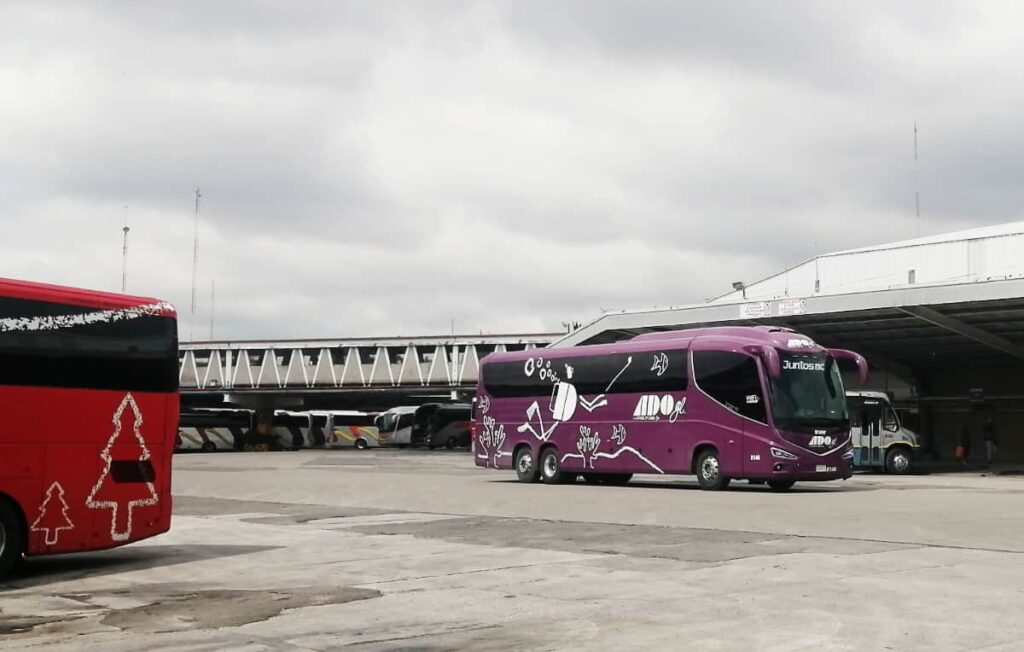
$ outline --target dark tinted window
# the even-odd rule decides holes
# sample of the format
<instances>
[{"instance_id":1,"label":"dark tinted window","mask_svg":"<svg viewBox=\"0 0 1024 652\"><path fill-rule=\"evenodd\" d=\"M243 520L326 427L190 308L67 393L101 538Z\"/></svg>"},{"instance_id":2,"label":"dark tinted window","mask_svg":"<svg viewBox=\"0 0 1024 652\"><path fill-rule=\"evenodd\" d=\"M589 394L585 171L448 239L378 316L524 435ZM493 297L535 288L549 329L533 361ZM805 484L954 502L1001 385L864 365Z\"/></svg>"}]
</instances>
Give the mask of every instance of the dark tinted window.
<instances>
[{"instance_id":1,"label":"dark tinted window","mask_svg":"<svg viewBox=\"0 0 1024 652\"><path fill-rule=\"evenodd\" d=\"M718 402L746 417L763 423L767 423L764 399L756 363L752 357L737 353L718 351L695 351L694 356L694 369L697 386Z\"/></svg>"},{"instance_id":2,"label":"dark tinted window","mask_svg":"<svg viewBox=\"0 0 1024 652\"><path fill-rule=\"evenodd\" d=\"M229 427L252 428L252 413L247 411L229 412L219 412L198 410L193 412L181 412L179 423L180 427Z\"/></svg>"},{"instance_id":3,"label":"dark tinted window","mask_svg":"<svg viewBox=\"0 0 1024 652\"><path fill-rule=\"evenodd\" d=\"M0 384L36 386L164 392L176 391L178 373L176 324L174 319L153 315L133 316L117 320L94 320L90 323L66 323L50 328L33 323L48 319L100 313L103 309L5 297L0 297Z\"/></svg>"},{"instance_id":4,"label":"dark tinted window","mask_svg":"<svg viewBox=\"0 0 1024 652\"><path fill-rule=\"evenodd\" d=\"M374 421L373 417L367 414L359 414L355 415L333 415L332 419L333 423L333 426L366 426L373 425Z\"/></svg>"},{"instance_id":5,"label":"dark tinted window","mask_svg":"<svg viewBox=\"0 0 1024 652\"><path fill-rule=\"evenodd\" d=\"M585 356L547 360L540 356L523 361L499 362L485 365L483 369L484 387L494 397L538 396L550 395L554 383L565 382L574 385L580 395L682 391L686 389L688 380L687 353L684 349L633 353Z\"/></svg>"}]
</instances>

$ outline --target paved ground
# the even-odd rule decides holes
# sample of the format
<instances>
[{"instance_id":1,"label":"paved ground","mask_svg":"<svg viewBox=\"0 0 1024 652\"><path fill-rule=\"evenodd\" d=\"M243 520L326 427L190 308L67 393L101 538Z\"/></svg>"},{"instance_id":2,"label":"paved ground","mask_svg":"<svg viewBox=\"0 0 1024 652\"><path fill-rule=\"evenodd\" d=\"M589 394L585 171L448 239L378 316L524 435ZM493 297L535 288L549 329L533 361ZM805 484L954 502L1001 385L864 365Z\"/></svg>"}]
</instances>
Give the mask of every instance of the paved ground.
<instances>
[{"instance_id":1,"label":"paved ground","mask_svg":"<svg viewBox=\"0 0 1024 652\"><path fill-rule=\"evenodd\" d=\"M509 473L477 470L466 453L377 451L181 455L175 459L175 524L167 535L121 549L33 561L19 577L0 588L0 644L2 648L252 650L401 649L1020 650L1024 642L1024 478L971 475L896 477L860 475L845 483L801 487L786 496L743 484L726 493L702 493L688 478L670 482L645 478L626 487L520 485Z\"/></svg>"}]
</instances>

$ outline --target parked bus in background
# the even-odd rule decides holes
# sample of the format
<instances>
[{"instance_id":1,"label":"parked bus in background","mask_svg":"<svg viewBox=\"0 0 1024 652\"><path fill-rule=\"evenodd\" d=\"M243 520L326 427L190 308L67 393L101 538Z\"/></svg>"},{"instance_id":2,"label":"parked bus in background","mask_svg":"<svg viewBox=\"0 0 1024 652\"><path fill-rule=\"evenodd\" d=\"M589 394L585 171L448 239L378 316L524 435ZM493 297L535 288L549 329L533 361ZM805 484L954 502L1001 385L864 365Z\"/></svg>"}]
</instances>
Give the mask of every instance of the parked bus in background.
<instances>
[{"instance_id":1,"label":"parked bus in background","mask_svg":"<svg viewBox=\"0 0 1024 652\"><path fill-rule=\"evenodd\" d=\"M328 418L328 429L329 433L327 446L333 448L354 447L358 449L363 449L380 446L380 437L375 422L374 415L359 411L332 411L323 413Z\"/></svg>"},{"instance_id":2,"label":"parked bus in background","mask_svg":"<svg viewBox=\"0 0 1024 652\"><path fill-rule=\"evenodd\" d=\"M429 428L429 424L430 418L436 411L440 409L442 404L438 403L428 403L420 406L415 409L412 423L410 431L410 439L409 444L413 446L422 446L426 444L426 439Z\"/></svg>"},{"instance_id":3,"label":"parked bus in background","mask_svg":"<svg viewBox=\"0 0 1024 652\"><path fill-rule=\"evenodd\" d=\"M249 410L235 409L193 409L183 411L180 416L176 445L176 450L181 451L196 450L204 452L211 452L219 450L242 450L244 435L252 429L254 424L253 412Z\"/></svg>"},{"instance_id":4,"label":"parked bus in background","mask_svg":"<svg viewBox=\"0 0 1024 652\"><path fill-rule=\"evenodd\" d=\"M307 442L312 424L311 415L307 412L295 412L283 410L276 410L273 416L271 433L273 437L271 444L272 450L300 450Z\"/></svg>"},{"instance_id":5,"label":"parked bus in background","mask_svg":"<svg viewBox=\"0 0 1024 652\"><path fill-rule=\"evenodd\" d=\"M398 406L389 409L377 416L375 424L380 436L380 444L387 446L396 446L403 448L412 444L416 413L419 408L415 406Z\"/></svg>"},{"instance_id":6,"label":"parked bus in background","mask_svg":"<svg viewBox=\"0 0 1024 652\"><path fill-rule=\"evenodd\" d=\"M864 358L853 352L826 348L788 329L768 327L721 327L645 334L619 343L492 354L482 360L476 407L477 423L474 455L477 466L515 470L521 481L553 484L575 480L580 474L587 482L625 483L636 473L695 474L704 490L724 489L733 478L767 482L773 490L789 490L795 482L843 479L851 477L850 422L838 359L853 361L864 380L868 371Z\"/></svg>"},{"instance_id":7,"label":"parked bus in background","mask_svg":"<svg viewBox=\"0 0 1024 652\"><path fill-rule=\"evenodd\" d=\"M887 395L883 392L873 391L851 391L846 393L848 406L851 413L851 434L853 450L853 462L855 466L864 468L883 469L891 473L901 474L910 472L915 461L920 458L921 442L917 434L903 426Z\"/></svg>"},{"instance_id":8,"label":"parked bus in background","mask_svg":"<svg viewBox=\"0 0 1024 652\"><path fill-rule=\"evenodd\" d=\"M171 464L179 411L176 319L172 305L151 299L0 279L0 577L8 574L22 557L109 548L167 532L171 517Z\"/></svg>"},{"instance_id":9,"label":"parked bus in background","mask_svg":"<svg viewBox=\"0 0 1024 652\"><path fill-rule=\"evenodd\" d=\"M459 447L469 447L471 442L471 430L472 408L470 404L455 403L442 405L429 416L424 443L431 449L442 447L450 450Z\"/></svg>"}]
</instances>

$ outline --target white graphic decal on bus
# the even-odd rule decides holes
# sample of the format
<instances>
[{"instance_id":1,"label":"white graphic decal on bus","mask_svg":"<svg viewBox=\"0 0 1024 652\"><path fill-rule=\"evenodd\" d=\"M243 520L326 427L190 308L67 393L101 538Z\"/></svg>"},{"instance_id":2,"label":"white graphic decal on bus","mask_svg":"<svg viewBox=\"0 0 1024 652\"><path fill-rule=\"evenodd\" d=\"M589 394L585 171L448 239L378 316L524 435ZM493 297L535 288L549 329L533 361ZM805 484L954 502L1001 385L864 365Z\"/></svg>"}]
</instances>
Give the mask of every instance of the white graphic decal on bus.
<instances>
[{"instance_id":1,"label":"white graphic decal on bus","mask_svg":"<svg viewBox=\"0 0 1024 652\"><path fill-rule=\"evenodd\" d=\"M666 371L667 371L669 363L667 355L664 353L659 353L654 355L653 363L651 369L659 377L663 376Z\"/></svg>"},{"instance_id":2,"label":"white graphic decal on bus","mask_svg":"<svg viewBox=\"0 0 1024 652\"><path fill-rule=\"evenodd\" d=\"M124 455L123 451L129 450L128 460L142 462L150 459L150 453L140 431L143 424L143 416L133 396L128 392L115 411L112 419L114 430L100 456L104 463L104 468L86 500L86 506L92 509L111 509L111 537L113 541L124 541L129 539L132 531L133 511L136 507L154 506L158 501L159 497L151 481L118 483L115 487L110 476L114 446L118 446L119 457ZM123 432L122 421L126 408L131 408L129 415L131 433L126 441L120 441ZM129 492L135 490L136 496L131 498Z\"/></svg>"},{"instance_id":3,"label":"white graphic decal on bus","mask_svg":"<svg viewBox=\"0 0 1024 652\"><path fill-rule=\"evenodd\" d=\"M125 308L90 312L78 314L47 316L17 317L0 319L0 332L41 331L51 331L99 323L111 323L139 318L145 316L161 315L173 311L171 304L164 302L159 302Z\"/></svg>"},{"instance_id":4,"label":"white graphic decal on bus","mask_svg":"<svg viewBox=\"0 0 1024 652\"><path fill-rule=\"evenodd\" d=\"M485 466L492 466L498 469L498 461L501 457L511 455L501 450L506 437L505 425L496 425L496 421L493 417L485 416L482 421L482 430L477 439L477 458L485 461Z\"/></svg>"},{"instance_id":5,"label":"white graphic decal on bus","mask_svg":"<svg viewBox=\"0 0 1024 652\"><path fill-rule=\"evenodd\" d=\"M47 490L45 500L40 506L38 516L31 526L31 530L35 532L44 532L45 544L49 546L57 545L60 531L74 529L74 525L67 513L69 508L64 496L64 490L60 482L53 482ZM54 496L60 505L54 504Z\"/></svg>"},{"instance_id":6,"label":"white graphic decal on bus","mask_svg":"<svg viewBox=\"0 0 1024 652\"><path fill-rule=\"evenodd\" d=\"M488 414L491 404L490 396L483 395L485 396L480 397L478 404L480 413L483 414Z\"/></svg>"},{"instance_id":7,"label":"white graphic decal on bus","mask_svg":"<svg viewBox=\"0 0 1024 652\"><path fill-rule=\"evenodd\" d=\"M611 390L615 383L632 363L632 356L629 356L621 370L611 380L607 386L605 392L589 399L579 396L576 386L572 383L561 380L551 367L551 360L546 361L540 357L528 359L524 366L524 372L527 377L532 377L536 373L539 379L550 381L553 385L551 398L548 407L551 420L546 426L540 405L537 401L532 402L526 411L526 421L517 428L517 432L524 433L529 432L540 441L544 442L548 441L559 424L569 421L575 413L578 406L590 413L608 405L607 392ZM567 379L571 378L575 369L566 363L565 367Z\"/></svg>"},{"instance_id":8,"label":"white graphic decal on bus","mask_svg":"<svg viewBox=\"0 0 1024 652\"><path fill-rule=\"evenodd\" d=\"M655 472L663 474L662 469L632 446L622 446L621 442L625 442L626 434L625 427L620 424L613 427L612 441L619 441L620 448L612 452L599 452L601 441L598 431L594 430L588 426L580 426L578 439L576 444L578 453L565 453L561 459L562 463L569 459L580 459L585 469L598 470L595 465L598 459L616 459L621 455L628 452L646 464Z\"/></svg>"},{"instance_id":9,"label":"white graphic decal on bus","mask_svg":"<svg viewBox=\"0 0 1024 652\"><path fill-rule=\"evenodd\" d=\"M666 416L670 423L675 423L681 415L685 415L686 396L678 400L669 394L663 395L645 395L640 397L633 414L634 421L657 421Z\"/></svg>"}]
</instances>

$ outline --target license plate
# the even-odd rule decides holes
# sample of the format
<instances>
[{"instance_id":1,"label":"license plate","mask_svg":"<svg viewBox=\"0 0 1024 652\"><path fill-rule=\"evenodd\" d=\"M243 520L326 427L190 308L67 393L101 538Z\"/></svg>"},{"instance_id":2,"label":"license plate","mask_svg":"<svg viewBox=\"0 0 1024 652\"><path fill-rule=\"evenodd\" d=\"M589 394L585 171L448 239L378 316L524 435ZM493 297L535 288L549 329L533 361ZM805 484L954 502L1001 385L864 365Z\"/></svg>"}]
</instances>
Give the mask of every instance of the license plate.
<instances>
[{"instance_id":1,"label":"license plate","mask_svg":"<svg viewBox=\"0 0 1024 652\"><path fill-rule=\"evenodd\" d=\"M832 466L824 465L816 465L815 471L821 473L828 473L836 471L836 467Z\"/></svg>"}]
</instances>

